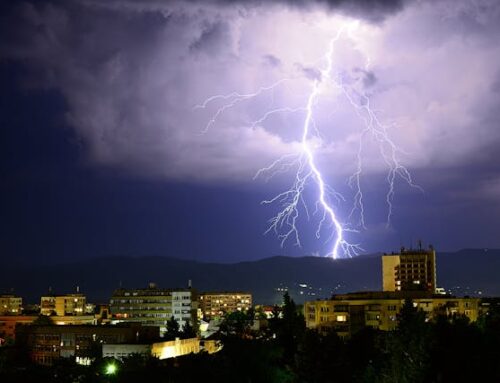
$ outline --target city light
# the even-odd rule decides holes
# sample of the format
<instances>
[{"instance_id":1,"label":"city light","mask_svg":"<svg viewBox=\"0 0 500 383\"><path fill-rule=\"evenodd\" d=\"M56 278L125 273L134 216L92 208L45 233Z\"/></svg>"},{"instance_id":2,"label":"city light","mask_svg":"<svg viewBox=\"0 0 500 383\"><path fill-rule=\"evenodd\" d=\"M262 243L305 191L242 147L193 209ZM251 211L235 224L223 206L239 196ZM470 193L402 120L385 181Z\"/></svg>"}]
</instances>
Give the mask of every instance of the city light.
<instances>
[{"instance_id":1,"label":"city light","mask_svg":"<svg viewBox=\"0 0 500 383\"><path fill-rule=\"evenodd\" d=\"M105 368L105 374L108 375L112 375L116 374L116 373L118 369L116 364L112 362L108 364L107 364Z\"/></svg>"}]
</instances>

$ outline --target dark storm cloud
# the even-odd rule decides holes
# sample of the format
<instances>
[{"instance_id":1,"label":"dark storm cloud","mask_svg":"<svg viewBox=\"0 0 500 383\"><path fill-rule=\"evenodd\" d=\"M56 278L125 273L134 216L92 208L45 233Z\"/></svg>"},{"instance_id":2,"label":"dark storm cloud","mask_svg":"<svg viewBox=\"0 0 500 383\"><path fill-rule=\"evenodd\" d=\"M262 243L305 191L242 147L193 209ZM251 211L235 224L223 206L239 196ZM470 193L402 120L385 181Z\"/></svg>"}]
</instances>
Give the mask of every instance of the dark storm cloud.
<instances>
[{"instance_id":1,"label":"dark storm cloud","mask_svg":"<svg viewBox=\"0 0 500 383\"><path fill-rule=\"evenodd\" d=\"M0 58L24 62L31 72L26 78L27 84L58 89L68 101L68 119L89 150L89 158L99 164L118 165L138 172L188 177L200 171L209 178L219 173L230 178L238 173L247 177L266 162L293 149L276 135L262 129L235 128L257 114L251 109L230 111L227 129L220 127L203 136L199 134L210 115L194 114L191 106L210 95L242 89L250 91L278 76L288 75L286 65L292 62L293 69L308 80L320 79L320 70L306 58L303 63L296 61L314 41L303 44L297 37L307 40L309 21L299 24L316 7L353 14L358 13L371 20L387 15L392 17L377 30L382 36L377 44L376 61L371 69L359 69L359 64L346 63L346 70L358 76L365 89L369 88L381 109L390 109L389 117L404 118L405 129L394 133L403 146L415 148L409 166L426 166L434 160L446 162L451 166L462 161L461 153L475 150L489 140L496 140L497 83L498 79L497 50L484 48L498 30L498 6L486 1L477 7L468 7L466 2L422 2L412 8L413 1L277 1L252 1L168 2L154 1L64 2L24 3L7 6L1 17L0 34L5 37L0 43ZM471 133L479 116L484 122ZM285 38L300 29L291 42ZM274 44L271 33L282 39ZM347 161L340 157L333 160L342 164ZM268 70L262 71L262 61L267 64ZM197 159L190 155L196 147Z\"/></svg>"},{"instance_id":2,"label":"dark storm cloud","mask_svg":"<svg viewBox=\"0 0 500 383\"><path fill-rule=\"evenodd\" d=\"M280 59L276 57L271 54L267 54L263 56L263 59L264 63L270 66L274 67L278 67L282 64Z\"/></svg>"},{"instance_id":3,"label":"dark storm cloud","mask_svg":"<svg viewBox=\"0 0 500 383\"><path fill-rule=\"evenodd\" d=\"M227 47L231 39L231 33L230 26L225 22L221 21L217 21L212 23L208 23L202 28L201 35L190 46L190 50L194 52L203 52L215 56L221 53L221 51Z\"/></svg>"},{"instance_id":4,"label":"dark storm cloud","mask_svg":"<svg viewBox=\"0 0 500 383\"><path fill-rule=\"evenodd\" d=\"M421 176L415 180L432 196L439 195L442 201L461 203L487 198L498 206L500 191L500 173L497 150L499 146L500 74L500 4L495 1L468 2L464 1L214 1L180 2L144 1L68 2L64 1L11 3L4 5L0 17L0 60L24 64L24 86L48 88L59 92L67 103L66 118L87 151L87 158L98 167L106 166L136 175L204 182L218 180L229 183L250 180L257 169L270 163L281 155L298 151L297 132L303 121L301 113L274 116L266 123L252 125L252 121L261 118L269 105L301 107L310 89L311 81L320 78L321 58L333 31L348 15L366 20L345 45L341 54L335 58L339 71L363 92L369 92L373 106L390 124L389 132L401 149L402 160L409 170ZM359 121L345 115L345 103L323 108L328 112L316 119L318 129L325 133L324 151L320 152L326 173L335 180L350 173L358 147ZM206 134L202 133L219 104L215 103L212 109L192 109L214 94L253 91L284 77L299 78L297 87L279 89L255 103L241 103L231 109ZM384 175L376 155L368 152L366 173L370 177Z\"/></svg>"},{"instance_id":5,"label":"dark storm cloud","mask_svg":"<svg viewBox=\"0 0 500 383\"><path fill-rule=\"evenodd\" d=\"M273 4L277 4L309 10L316 7L321 7L328 10L342 13L374 22L380 22L388 15L392 14L401 10L408 3L413 0L212 0L211 2L228 6L239 5L258 7L267 7Z\"/></svg>"},{"instance_id":6,"label":"dark storm cloud","mask_svg":"<svg viewBox=\"0 0 500 383\"><path fill-rule=\"evenodd\" d=\"M316 80L320 81L321 79L321 72L317 68L304 66L297 62L296 66L299 71L307 78L310 80Z\"/></svg>"}]
</instances>

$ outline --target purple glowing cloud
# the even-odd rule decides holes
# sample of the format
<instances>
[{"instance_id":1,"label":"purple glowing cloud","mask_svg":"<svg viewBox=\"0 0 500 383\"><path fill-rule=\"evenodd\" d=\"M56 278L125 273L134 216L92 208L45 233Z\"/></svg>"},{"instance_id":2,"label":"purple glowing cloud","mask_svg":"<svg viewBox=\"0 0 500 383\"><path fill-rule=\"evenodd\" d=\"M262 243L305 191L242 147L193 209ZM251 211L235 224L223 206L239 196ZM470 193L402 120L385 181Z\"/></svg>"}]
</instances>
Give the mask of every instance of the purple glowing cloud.
<instances>
[{"instance_id":1,"label":"purple glowing cloud","mask_svg":"<svg viewBox=\"0 0 500 383\"><path fill-rule=\"evenodd\" d=\"M473 2L452 0L435 2L367 2L319 2L307 7L300 2L199 2L134 2L120 1L101 3L85 1L70 5L56 2L41 6L26 4L16 9L19 24L11 38L0 47L0 58L25 61L32 70L29 86L54 87L64 95L68 106L67 120L76 131L88 152L88 159L98 166L118 167L136 175L204 182L244 182L251 180L256 171L282 156L300 150L301 129L304 112L294 110L303 106L311 84L319 75L318 64L332 36L342 23L358 18L359 26L351 38L341 42L334 63L336 71L352 88L369 95L372 107L390 128L389 134L400 149L400 160L409 170L450 169L500 141L496 118L499 103L500 46L496 40L499 32L500 6L493 0ZM318 106L316 123L322 140L318 153L318 165L333 182L344 182L356 169L357 148L363 125L346 100L340 100L333 88ZM204 130L215 110L192 108L212 95L254 91L282 79L287 81L261 97L243 102L228 110L204 134ZM375 143L366 142L364 175L384 177L384 164L378 155ZM293 113L278 113L256 124L270 103L277 108L293 108ZM496 180L478 185L478 191L490 195L488 184L497 190L498 176Z\"/></svg>"}]
</instances>

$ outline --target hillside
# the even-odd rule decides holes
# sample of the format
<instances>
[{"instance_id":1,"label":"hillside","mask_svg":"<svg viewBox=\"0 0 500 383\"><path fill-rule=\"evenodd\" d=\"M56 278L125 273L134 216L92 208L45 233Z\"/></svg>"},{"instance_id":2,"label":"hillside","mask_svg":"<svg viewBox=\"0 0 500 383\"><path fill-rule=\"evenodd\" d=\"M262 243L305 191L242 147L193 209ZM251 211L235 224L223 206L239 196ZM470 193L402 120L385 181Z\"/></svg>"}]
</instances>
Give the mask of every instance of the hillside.
<instances>
[{"instance_id":1,"label":"hillside","mask_svg":"<svg viewBox=\"0 0 500 383\"><path fill-rule=\"evenodd\" d=\"M107 302L114 289L120 286L131 288L147 286L149 282L154 281L161 287L185 287L191 279L193 287L199 290L241 290L253 292L255 303L274 303L279 301L282 294L280 289L288 288L297 301L302 302L307 299L325 298L336 292L346 292L364 290L379 290L381 286L381 258L375 254L351 259L337 260L315 257L307 257L295 258L280 256L255 261L230 264L206 263L167 257L105 257L71 263L32 266L26 265L13 266L10 273L3 273L0 285L4 290L14 289L15 293L22 296L27 302L38 302L40 295L47 292L49 286L56 292L64 293L74 291L77 284L92 302ZM476 295L480 290L483 295L500 295L500 250L467 249L452 253L438 253L437 263L438 273L438 285L450 289L458 295Z\"/></svg>"}]
</instances>

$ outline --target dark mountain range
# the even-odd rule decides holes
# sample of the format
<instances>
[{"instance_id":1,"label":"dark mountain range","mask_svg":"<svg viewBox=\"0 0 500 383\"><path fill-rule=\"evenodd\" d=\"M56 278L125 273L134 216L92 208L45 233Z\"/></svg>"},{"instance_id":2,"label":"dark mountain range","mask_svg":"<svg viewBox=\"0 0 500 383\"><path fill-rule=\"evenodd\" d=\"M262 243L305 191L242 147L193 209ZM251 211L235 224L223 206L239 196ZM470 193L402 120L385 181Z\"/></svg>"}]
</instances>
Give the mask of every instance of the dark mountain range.
<instances>
[{"instance_id":1,"label":"dark mountain range","mask_svg":"<svg viewBox=\"0 0 500 383\"><path fill-rule=\"evenodd\" d=\"M48 265L14 265L2 271L0 285L4 292L12 290L29 302L38 302L41 295L47 292L50 286L55 293L73 292L78 285L91 302L108 302L113 290L121 286L128 288L144 287L154 280L160 288L186 287L190 279L194 288L201 291L222 290L239 290L253 292L255 303L271 304L279 301L284 289L288 289L298 302L319 298L327 298L333 293L381 289L381 256L371 255L335 261L326 258L314 257L295 258L280 256L255 261L230 264L208 263L164 257L127 257L119 256L96 258L79 262ZM437 253L438 285L458 295L480 295L487 296L500 295L500 250L469 249L451 253Z\"/></svg>"}]
</instances>

